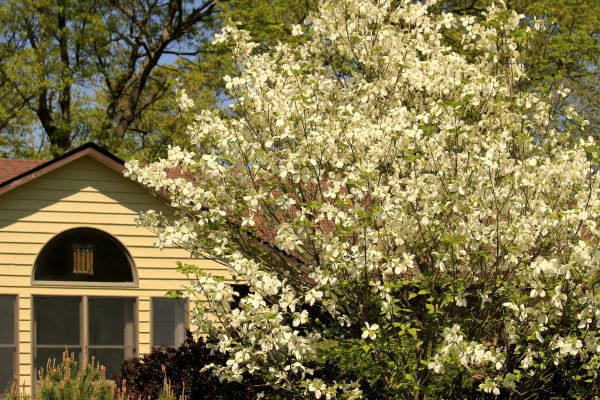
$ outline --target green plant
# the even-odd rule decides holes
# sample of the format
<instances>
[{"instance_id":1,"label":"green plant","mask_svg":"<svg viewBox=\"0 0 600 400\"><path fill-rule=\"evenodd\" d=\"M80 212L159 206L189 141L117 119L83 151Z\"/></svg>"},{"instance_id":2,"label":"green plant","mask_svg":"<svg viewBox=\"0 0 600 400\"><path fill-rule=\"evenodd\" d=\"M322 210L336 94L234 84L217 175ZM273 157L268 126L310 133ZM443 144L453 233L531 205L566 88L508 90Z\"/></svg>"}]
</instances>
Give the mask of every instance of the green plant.
<instances>
[{"instance_id":1,"label":"green plant","mask_svg":"<svg viewBox=\"0 0 600 400\"><path fill-rule=\"evenodd\" d=\"M63 355L62 362L57 365L55 359L49 359L45 369L41 368L38 373L38 383L35 400L115 400L114 384L105 379L105 368L93 359L79 366L73 355L65 351ZM33 397L25 392L25 387L19 392L19 386L15 384L12 391L8 396L8 400L29 400Z\"/></svg>"},{"instance_id":2,"label":"green plant","mask_svg":"<svg viewBox=\"0 0 600 400\"><path fill-rule=\"evenodd\" d=\"M72 354L64 351L62 362L57 365L54 359L48 361L46 370L40 369L39 374L39 384L38 391L40 400L50 400L61 399L68 400L72 399L87 400L110 400L114 399L114 385L106 381L105 374L105 368L92 358L91 362L86 362L79 367Z\"/></svg>"},{"instance_id":3,"label":"green plant","mask_svg":"<svg viewBox=\"0 0 600 400\"><path fill-rule=\"evenodd\" d=\"M165 365L161 369L164 377L163 382L163 388L162 392L159 397L159 400L187 400L187 397L185 395L185 382L183 385L182 390L182 394L178 396L175 391L169 379L168 379Z\"/></svg>"},{"instance_id":4,"label":"green plant","mask_svg":"<svg viewBox=\"0 0 600 400\"><path fill-rule=\"evenodd\" d=\"M18 381L15 379L14 383L11 390L6 399L7 400L31 400L31 395L25 392L26 388L25 384L23 384L22 389L22 391L20 391L20 386L18 385Z\"/></svg>"}]
</instances>

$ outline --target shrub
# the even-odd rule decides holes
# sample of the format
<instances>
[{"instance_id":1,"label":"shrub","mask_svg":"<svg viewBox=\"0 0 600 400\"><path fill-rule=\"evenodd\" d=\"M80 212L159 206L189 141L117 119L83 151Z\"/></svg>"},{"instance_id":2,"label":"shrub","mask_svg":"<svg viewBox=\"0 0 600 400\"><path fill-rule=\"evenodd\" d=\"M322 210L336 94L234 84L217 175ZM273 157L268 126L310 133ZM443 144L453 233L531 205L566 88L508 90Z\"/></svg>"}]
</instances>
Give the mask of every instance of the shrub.
<instances>
[{"instance_id":1,"label":"shrub","mask_svg":"<svg viewBox=\"0 0 600 400\"><path fill-rule=\"evenodd\" d=\"M247 382L240 384L236 382L221 382L208 371L204 370L205 365L213 363L217 364L224 363L226 357L219 353L213 355L206 346L207 342L202 338L195 340L188 330L185 342L178 348L165 347L155 348L148 354L141 357L125 361L122 367L118 386L121 390L121 396L130 399L154 399L171 398L182 395L193 400L206 399L241 399L254 397L254 387L257 383Z\"/></svg>"},{"instance_id":2,"label":"shrub","mask_svg":"<svg viewBox=\"0 0 600 400\"><path fill-rule=\"evenodd\" d=\"M93 360L78 367L78 363L74 359L68 352L64 352L62 362L57 365L55 359L48 360L46 369L40 369L39 374L36 399L43 400L111 400L115 399L114 392L114 385L106 380L105 375L105 368ZM32 397L24 392L19 392L19 388L16 384L8 398L10 400L28 400Z\"/></svg>"}]
</instances>

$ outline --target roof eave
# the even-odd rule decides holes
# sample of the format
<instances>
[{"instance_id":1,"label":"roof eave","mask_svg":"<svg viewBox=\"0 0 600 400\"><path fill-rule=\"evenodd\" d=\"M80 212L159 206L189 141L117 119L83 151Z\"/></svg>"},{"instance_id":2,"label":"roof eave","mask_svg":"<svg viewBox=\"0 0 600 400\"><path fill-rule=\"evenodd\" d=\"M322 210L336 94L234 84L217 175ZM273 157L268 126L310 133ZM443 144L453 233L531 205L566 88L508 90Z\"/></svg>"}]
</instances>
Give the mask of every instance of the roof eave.
<instances>
[{"instance_id":1,"label":"roof eave","mask_svg":"<svg viewBox=\"0 0 600 400\"><path fill-rule=\"evenodd\" d=\"M91 157L102 164L120 174L125 170L124 161L93 143L87 143L54 159L39 165L23 173L4 182L0 183L0 195L23 185L35 179L63 166L83 157L87 156Z\"/></svg>"}]
</instances>

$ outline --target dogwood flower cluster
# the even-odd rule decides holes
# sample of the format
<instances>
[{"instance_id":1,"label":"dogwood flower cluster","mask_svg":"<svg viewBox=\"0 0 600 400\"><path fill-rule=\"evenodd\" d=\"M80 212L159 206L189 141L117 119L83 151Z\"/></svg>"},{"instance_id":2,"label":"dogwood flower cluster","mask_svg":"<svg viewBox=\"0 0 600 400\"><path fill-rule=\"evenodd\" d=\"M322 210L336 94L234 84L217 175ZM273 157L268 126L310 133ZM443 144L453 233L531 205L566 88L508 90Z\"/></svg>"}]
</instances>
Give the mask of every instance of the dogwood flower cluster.
<instances>
[{"instance_id":1,"label":"dogwood flower cluster","mask_svg":"<svg viewBox=\"0 0 600 400\"><path fill-rule=\"evenodd\" d=\"M227 364L209 366L223 379L240 381L256 375L291 398L359 398L360 377L329 380L315 371L331 347L356 345L368 360L365 368L375 371L385 389L400 396L401 390L460 398L472 387L496 395L516 392L523 396L552 392L551 377L576 371L590 391L597 380L600 361L600 301L598 244L600 207L597 173L591 158L596 145L573 128L583 125L573 110L568 132L555 130L552 101L567 91L546 95L519 92L520 82L526 78L515 33L524 18L497 4L489 8L482 23L469 16L429 13L430 1L342 0L321 3L320 11L292 30L304 39L293 45L280 44L268 52L258 54L247 33L229 26L215 41L232 44L240 75L224 79L233 100L229 117L208 109L196 115L188 128L189 148L172 147L167 157L149 165L130 161L126 175L167 197L177 211L174 216L151 212L140 216L140 223L158 232L159 246L176 244L199 256L212 258L227 265L233 278L249 285L250 294L240 299L223 279L190 266L182 268L192 279L187 295L198 298L196 325L220 339L213 349L228 355ZM181 109L193 109L190 98L181 91ZM450 372L465 379L453 383L443 377ZM446 39L449 31L460 36L451 46ZM183 172L179 178L166 173L173 169Z\"/></svg>"}]
</instances>

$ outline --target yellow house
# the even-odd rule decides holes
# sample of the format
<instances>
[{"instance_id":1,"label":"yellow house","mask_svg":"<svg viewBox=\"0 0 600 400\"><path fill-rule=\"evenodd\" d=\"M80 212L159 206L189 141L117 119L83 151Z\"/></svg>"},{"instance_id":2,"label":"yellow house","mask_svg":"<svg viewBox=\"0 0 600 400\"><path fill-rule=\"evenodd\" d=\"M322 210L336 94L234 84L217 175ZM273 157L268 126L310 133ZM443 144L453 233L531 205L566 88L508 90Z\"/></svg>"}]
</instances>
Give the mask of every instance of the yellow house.
<instances>
[{"instance_id":1,"label":"yellow house","mask_svg":"<svg viewBox=\"0 0 600 400\"><path fill-rule=\"evenodd\" d=\"M155 234L136 225L135 218L139 212L150 209L173 213L161 201L138 184L122 176L123 161L93 144L88 144L48 162L0 159L0 397L8 391L15 378L29 391L34 387L38 368L45 366L49 357L59 358L66 346L71 351L92 355L107 367L107 375L117 374L124 359L149 352L152 346L176 345L182 341L187 321L186 304L180 300L164 298L166 290L179 289L188 281L175 271L176 261L190 262L218 274L225 274L225 266L209 260L191 259L187 252L177 248L154 248Z\"/></svg>"}]
</instances>

